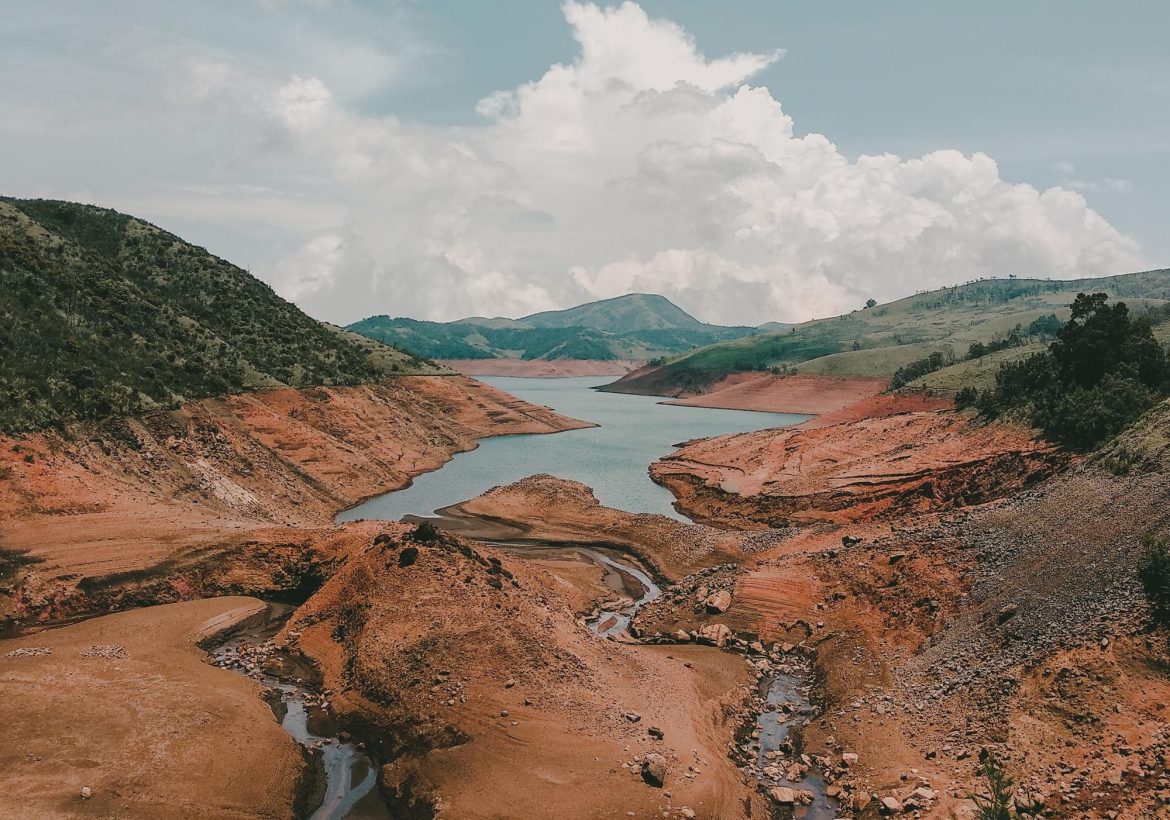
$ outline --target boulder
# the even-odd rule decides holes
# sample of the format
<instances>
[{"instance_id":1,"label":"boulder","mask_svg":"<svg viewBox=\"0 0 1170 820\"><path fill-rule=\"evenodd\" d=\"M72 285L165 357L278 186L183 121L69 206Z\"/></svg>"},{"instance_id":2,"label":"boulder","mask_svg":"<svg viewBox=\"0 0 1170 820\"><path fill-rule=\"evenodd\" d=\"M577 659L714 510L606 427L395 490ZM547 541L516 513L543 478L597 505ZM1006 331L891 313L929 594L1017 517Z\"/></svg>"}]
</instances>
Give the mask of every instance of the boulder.
<instances>
[{"instance_id":1,"label":"boulder","mask_svg":"<svg viewBox=\"0 0 1170 820\"><path fill-rule=\"evenodd\" d=\"M663 787L667 768L666 758L661 754L652 752L647 754L642 762L641 771L642 779L647 783L656 787Z\"/></svg>"},{"instance_id":2,"label":"boulder","mask_svg":"<svg viewBox=\"0 0 1170 820\"><path fill-rule=\"evenodd\" d=\"M726 590L718 590L706 598L704 603L708 612L714 614L723 613L730 607L732 599L730 593Z\"/></svg>"},{"instance_id":3,"label":"boulder","mask_svg":"<svg viewBox=\"0 0 1170 820\"><path fill-rule=\"evenodd\" d=\"M885 796L880 799L881 806L883 811L889 813L901 813L903 810L902 802L893 796Z\"/></svg>"},{"instance_id":4,"label":"boulder","mask_svg":"<svg viewBox=\"0 0 1170 820\"><path fill-rule=\"evenodd\" d=\"M779 787L771 789L770 796L779 804L790 806L795 804L797 800L797 796L793 789L786 787Z\"/></svg>"},{"instance_id":5,"label":"boulder","mask_svg":"<svg viewBox=\"0 0 1170 820\"><path fill-rule=\"evenodd\" d=\"M723 624L717 623L703 625L699 632L699 638L701 642L720 647L725 647L729 641L733 638L733 634L730 628Z\"/></svg>"}]
</instances>

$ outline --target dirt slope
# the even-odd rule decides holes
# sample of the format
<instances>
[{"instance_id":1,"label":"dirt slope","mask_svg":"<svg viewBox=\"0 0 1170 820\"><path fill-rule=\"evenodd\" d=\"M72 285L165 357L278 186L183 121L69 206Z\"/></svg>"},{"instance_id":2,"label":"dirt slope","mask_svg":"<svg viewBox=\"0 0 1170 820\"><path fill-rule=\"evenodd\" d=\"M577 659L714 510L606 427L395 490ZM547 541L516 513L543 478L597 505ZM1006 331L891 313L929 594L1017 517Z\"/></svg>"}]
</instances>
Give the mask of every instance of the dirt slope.
<instances>
[{"instance_id":1,"label":"dirt slope","mask_svg":"<svg viewBox=\"0 0 1170 820\"><path fill-rule=\"evenodd\" d=\"M546 433L582 425L465 377L404 377L376 385L299 390L284 389L191 403L176 411L89 428L0 440L0 549L21 551L38 562L28 568L42 582L75 585L89 579L169 569L239 545L256 526L327 526L336 511L372 495L404 486L412 476L439 467L455 453L473 448L478 438L507 433Z\"/></svg>"},{"instance_id":2,"label":"dirt slope","mask_svg":"<svg viewBox=\"0 0 1170 820\"><path fill-rule=\"evenodd\" d=\"M747 794L724 753L733 728L726 716L742 696L747 674L739 657L695 646L673 654L664 648L630 647L596 638L578 619L547 574L527 563L448 535L419 542L398 525L350 560L288 623L282 636L318 662L344 721L372 743L383 762L383 786L403 810L432 805L444 816L464 818L548 816L552 805L558 817L650 816L686 805L703 817L736 817ZM639 774L643 754L659 752L669 762L663 789L646 784ZM664 730L661 741L647 733L650 725Z\"/></svg>"},{"instance_id":3,"label":"dirt slope","mask_svg":"<svg viewBox=\"0 0 1170 820\"><path fill-rule=\"evenodd\" d=\"M800 374L784 376L754 372L750 373L735 373L722 378L700 393L666 402L677 405L805 414L826 414L878 394L887 387L888 379L838 378Z\"/></svg>"},{"instance_id":4,"label":"dirt slope","mask_svg":"<svg viewBox=\"0 0 1170 820\"><path fill-rule=\"evenodd\" d=\"M293 816L297 783L306 775L307 767L298 747L278 725L254 682L208 665L196 642L263 610L262 602L246 598L217 598L125 612L0 642L0 695L7 709L0 731L0 788L4 817L136 817L273 818ZM81 797L83 786L93 790L89 800Z\"/></svg>"},{"instance_id":5,"label":"dirt slope","mask_svg":"<svg viewBox=\"0 0 1170 820\"><path fill-rule=\"evenodd\" d=\"M651 476L678 495L680 507L697 519L744 525L785 524L794 521L849 521L981 503L1041 481L1068 463L1068 457L1054 448L1035 441L1026 431L1005 425L975 426L967 415L936 411L893 414L809 429L781 429L723 436L692 443L651 465Z\"/></svg>"}]
</instances>

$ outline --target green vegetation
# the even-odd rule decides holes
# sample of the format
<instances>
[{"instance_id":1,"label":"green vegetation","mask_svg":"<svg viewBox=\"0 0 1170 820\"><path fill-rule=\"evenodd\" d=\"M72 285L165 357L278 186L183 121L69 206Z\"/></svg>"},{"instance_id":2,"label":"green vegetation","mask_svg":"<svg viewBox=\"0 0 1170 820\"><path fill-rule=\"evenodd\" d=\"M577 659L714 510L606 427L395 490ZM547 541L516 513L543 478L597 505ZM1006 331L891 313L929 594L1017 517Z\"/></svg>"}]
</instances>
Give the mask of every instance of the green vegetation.
<instances>
[{"instance_id":1,"label":"green vegetation","mask_svg":"<svg viewBox=\"0 0 1170 820\"><path fill-rule=\"evenodd\" d=\"M564 310L541 312L521 318L518 323L523 326L538 328L584 328L618 334L650 330L681 330L702 331L715 327L704 324L662 296L653 294L629 294L622 296L593 302ZM746 332L752 329L740 328Z\"/></svg>"},{"instance_id":2,"label":"green vegetation","mask_svg":"<svg viewBox=\"0 0 1170 820\"><path fill-rule=\"evenodd\" d=\"M1165 539L1147 535L1143 542L1143 554L1138 566L1138 576L1150 605L1153 617L1156 622L1163 625L1170 625L1170 545Z\"/></svg>"},{"instance_id":3,"label":"green vegetation","mask_svg":"<svg viewBox=\"0 0 1170 820\"><path fill-rule=\"evenodd\" d=\"M350 330L371 338L400 346L424 356L441 359L489 359L493 358L550 359L646 359L672 354L755 332L751 327L730 328L703 324L661 296L633 294L564 310L534 314L518 320L475 317L448 324L385 316L373 316L349 326Z\"/></svg>"},{"instance_id":4,"label":"green vegetation","mask_svg":"<svg viewBox=\"0 0 1170 820\"><path fill-rule=\"evenodd\" d=\"M988 792L984 794L970 793L968 797L976 803L978 820L1016 820L1019 816L1014 808L1013 793L1013 781L993 755L985 750L980 750L980 770L988 783Z\"/></svg>"},{"instance_id":5,"label":"green vegetation","mask_svg":"<svg viewBox=\"0 0 1170 820\"><path fill-rule=\"evenodd\" d=\"M1072 316L1046 351L1000 366L994 388L981 392L976 403L982 415L991 419L1006 413L1021 414L1051 440L1079 450L1088 450L1111 438L1170 393L1170 375L1166 353L1154 335L1148 317L1132 318L1125 302L1109 305L1106 293L1079 294L1071 307Z\"/></svg>"},{"instance_id":6,"label":"green vegetation","mask_svg":"<svg viewBox=\"0 0 1170 820\"><path fill-rule=\"evenodd\" d=\"M152 225L110 210L65 202L0 198L0 415L0 432L15 433L82 419L97 419L175 406L185 400L265 387L361 383L393 374L434 370L430 364L313 320L248 273Z\"/></svg>"},{"instance_id":7,"label":"green vegetation","mask_svg":"<svg viewBox=\"0 0 1170 820\"><path fill-rule=\"evenodd\" d=\"M932 353L927 357L917 360L901 367L894 373L890 385L891 390L899 389L926 374L935 372L946 366L954 364L954 356L948 352L938 351Z\"/></svg>"},{"instance_id":8,"label":"green vegetation","mask_svg":"<svg viewBox=\"0 0 1170 820\"><path fill-rule=\"evenodd\" d=\"M973 383L989 387L1001 362L1019 359L1042 348L1042 342L1051 339L1068 318L1068 306L1078 293L1091 289L1107 293L1112 298L1125 298L1134 315L1148 317L1157 330L1164 328L1170 340L1170 269L1094 279L1063 281L1010 279L984 280L915 295L887 304L870 306L839 316L812 321L675 355L656 372L629 377L613 389L673 393L686 383L711 382L730 372L781 369L790 372L824 375L892 378L899 369L940 352L955 363L920 375L906 384L910 387L957 389Z\"/></svg>"}]
</instances>

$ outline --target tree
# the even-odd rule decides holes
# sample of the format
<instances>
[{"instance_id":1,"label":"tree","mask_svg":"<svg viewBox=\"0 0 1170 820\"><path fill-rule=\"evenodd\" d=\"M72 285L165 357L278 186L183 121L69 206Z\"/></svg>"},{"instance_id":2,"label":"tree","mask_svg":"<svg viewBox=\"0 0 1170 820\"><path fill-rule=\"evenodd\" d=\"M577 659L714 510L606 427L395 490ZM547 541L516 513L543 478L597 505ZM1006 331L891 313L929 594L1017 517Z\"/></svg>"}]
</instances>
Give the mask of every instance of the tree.
<instances>
[{"instance_id":1,"label":"tree","mask_svg":"<svg viewBox=\"0 0 1170 820\"><path fill-rule=\"evenodd\" d=\"M865 304L866 309L871 308L877 306L877 301L872 298L868 298Z\"/></svg>"},{"instance_id":2,"label":"tree","mask_svg":"<svg viewBox=\"0 0 1170 820\"><path fill-rule=\"evenodd\" d=\"M1079 450L1089 450L1118 433L1168 393L1170 374L1166 353L1153 335L1148 318L1132 319L1125 303L1109 304L1106 294L1079 294L1072 306L1072 318L1058 330L1047 351L1018 361L1004 363L997 372L995 389L981 394L977 403L983 415L992 418L1015 409L1023 412L1049 439ZM987 352L1022 341L1022 329L1016 327L1000 347L999 341L982 349Z\"/></svg>"}]
</instances>

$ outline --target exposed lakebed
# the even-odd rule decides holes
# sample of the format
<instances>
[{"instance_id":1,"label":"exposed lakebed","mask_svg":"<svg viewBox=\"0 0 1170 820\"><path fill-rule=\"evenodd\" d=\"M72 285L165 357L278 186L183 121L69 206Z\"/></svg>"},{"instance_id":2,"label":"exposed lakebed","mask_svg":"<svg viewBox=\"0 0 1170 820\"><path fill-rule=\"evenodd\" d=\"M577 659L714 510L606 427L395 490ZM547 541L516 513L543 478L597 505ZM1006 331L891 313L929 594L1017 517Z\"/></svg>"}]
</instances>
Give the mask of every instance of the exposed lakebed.
<instances>
[{"instance_id":1,"label":"exposed lakebed","mask_svg":"<svg viewBox=\"0 0 1170 820\"><path fill-rule=\"evenodd\" d=\"M599 392L592 389L606 380L595 378L535 379L488 377L481 379L530 403L548 406L562 414L599 425L592 428L538 436L504 436L482 440L474 451L459 454L441 469L417 477L409 487L380 496L337 515L337 521L445 519L445 510L491 489L541 472L587 484L602 505L633 513L656 513L689 523L673 506L674 496L649 478L648 466L687 440L792 425L805 420L808 416L664 405L659 398ZM486 543L523 555L559 553L567 560L590 561L604 569L604 583L618 597L594 613L587 623L597 634L610 637L625 631L638 608L662 593L650 574L633 557L592 544L547 545L532 541L480 539ZM800 725L811 711L805 696L807 675L782 673L769 682L767 711L758 716L757 740L751 745L764 787L789 781L762 774L772 761L764 756L777 753L792 729ZM811 819L829 815L822 784L814 774L801 785L815 796L814 805L798 807L797 816ZM788 724L785 709L793 716Z\"/></svg>"}]
</instances>

